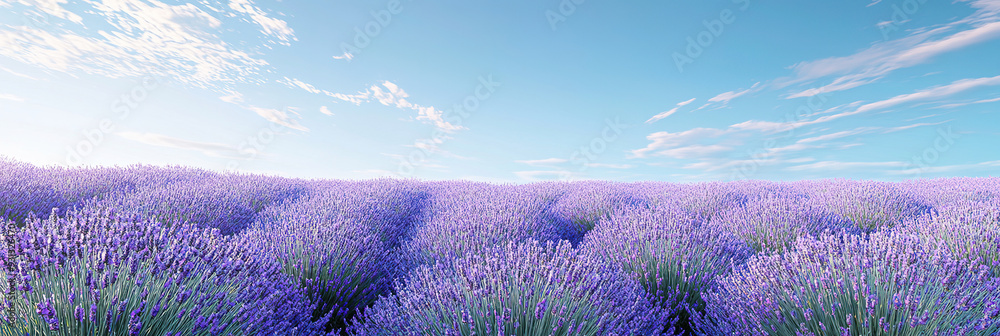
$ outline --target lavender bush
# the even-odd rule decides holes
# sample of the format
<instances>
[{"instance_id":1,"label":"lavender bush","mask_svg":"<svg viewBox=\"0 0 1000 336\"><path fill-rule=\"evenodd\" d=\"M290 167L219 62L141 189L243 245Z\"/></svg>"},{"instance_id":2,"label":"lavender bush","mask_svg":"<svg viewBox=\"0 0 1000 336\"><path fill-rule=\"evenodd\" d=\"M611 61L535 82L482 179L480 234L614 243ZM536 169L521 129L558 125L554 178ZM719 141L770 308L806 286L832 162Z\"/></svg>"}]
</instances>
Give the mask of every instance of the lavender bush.
<instances>
[{"instance_id":1,"label":"lavender bush","mask_svg":"<svg viewBox=\"0 0 1000 336\"><path fill-rule=\"evenodd\" d=\"M971 262L975 265L984 265L990 268L992 276L1000 276L1000 199L992 198L987 201L981 201L961 200L947 205L943 205L933 213L901 224L897 231L904 232L917 236L925 247L929 249L940 246L947 249L951 254Z\"/></svg>"},{"instance_id":2,"label":"lavender bush","mask_svg":"<svg viewBox=\"0 0 1000 336\"><path fill-rule=\"evenodd\" d=\"M540 199L537 192L514 187L472 183L441 183L432 187L433 200L428 206L431 216L401 245L402 255L409 270L424 264L448 263L467 254L479 252L484 249L509 242L521 242L530 238L542 241L560 239L566 231L546 215L548 203Z\"/></svg>"},{"instance_id":3,"label":"lavender bush","mask_svg":"<svg viewBox=\"0 0 1000 336\"><path fill-rule=\"evenodd\" d=\"M367 311L351 330L353 335L654 335L655 327L664 317L647 298L639 284L609 265L591 261L576 252L567 241L542 243L530 240L520 244L511 242L460 258L450 266L442 264L424 265L413 272L396 294L377 301L371 310Z\"/></svg>"},{"instance_id":4,"label":"lavender bush","mask_svg":"<svg viewBox=\"0 0 1000 336\"><path fill-rule=\"evenodd\" d=\"M554 216L552 220L557 222L559 227L567 228L567 232L561 238L569 240L575 245L582 241L584 235L593 229L597 222L625 209L633 207L645 207L647 202L640 196L630 192L630 185L598 181L572 183L566 187L568 191L564 192L553 205L551 211Z\"/></svg>"},{"instance_id":5,"label":"lavender bush","mask_svg":"<svg viewBox=\"0 0 1000 336\"><path fill-rule=\"evenodd\" d=\"M704 295L707 305L706 314L695 316L696 329L700 335L988 335L1000 332L1000 307L997 294L1000 279L990 278L986 266L977 267L964 260L954 258L944 249L926 250L915 236L889 231L871 234L868 238L846 233L825 234L818 238L808 237L799 240L793 249L783 254L758 255L732 274L719 280L719 288Z\"/></svg>"},{"instance_id":6,"label":"lavender bush","mask_svg":"<svg viewBox=\"0 0 1000 336\"><path fill-rule=\"evenodd\" d=\"M284 273L290 275L311 296L319 301L312 311L312 320L317 321L330 316L327 331L342 330L353 316L372 304L378 297L389 292L393 280L404 275L397 250L400 242L410 230L411 226L422 218L422 209L426 194L412 191L412 185L383 180L364 184L327 185L306 199L265 211L254 227L240 236L251 245L282 264Z\"/></svg>"},{"instance_id":7,"label":"lavender bush","mask_svg":"<svg viewBox=\"0 0 1000 336\"><path fill-rule=\"evenodd\" d=\"M842 229L853 229L852 223L838 215L828 212L806 197L783 197L766 196L754 199L741 206L724 211L712 220L746 242L756 251L774 250L780 252L792 244L800 237L807 235L817 235L826 231L838 231Z\"/></svg>"},{"instance_id":8,"label":"lavender bush","mask_svg":"<svg viewBox=\"0 0 1000 336\"><path fill-rule=\"evenodd\" d=\"M227 321L237 317L235 325L246 325L241 332L288 334L287 329L298 326L302 334L313 334L322 327L311 323L307 314L313 305L304 292L280 271L280 265L263 258L256 251L248 250L243 242L235 242L213 230L197 228L191 225L165 226L155 221L133 222L112 219L99 213L71 212L65 217L52 216L45 220L35 219L16 234L15 254L18 260L3 259L4 265L18 265L17 278L20 299L13 303L29 329L38 330L40 321L67 330L66 335L75 335L82 330L113 330L111 326L98 327L97 322L118 319L121 315L103 316L104 320L90 320L83 322L76 317L80 309L68 303L78 297L87 299L94 309L122 304L122 293L128 292L129 297L139 297L142 291L160 292L148 284L167 281L190 289L211 283L216 287L204 287L204 295L227 300L228 310L251 305L255 309L239 312L226 310L228 315L191 315L191 319L203 325L205 319ZM155 296L148 299L151 308L161 300L164 306L185 303ZM121 278L143 281L147 286L117 281ZM168 322L143 323L147 326L156 325L174 326ZM52 323L56 313L65 326ZM175 317L160 316L167 321ZM69 291L80 291L71 297ZM132 304L141 304L133 299Z\"/></svg>"},{"instance_id":9,"label":"lavender bush","mask_svg":"<svg viewBox=\"0 0 1000 336\"><path fill-rule=\"evenodd\" d=\"M717 276L725 274L734 266L743 263L753 252L746 244L721 227L712 225L701 225L704 220L701 216L682 209L660 207L654 210L635 209L621 213L601 222L586 238L580 247L582 251L596 256L605 262L621 267L641 284L646 293L653 296L655 301L672 316L673 320L660 326L671 335L675 326L679 332L691 333L689 315L705 308L700 293L713 285Z\"/></svg>"},{"instance_id":10,"label":"lavender bush","mask_svg":"<svg viewBox=\"0 0 1000 336\"><path fill-rule=\"evenodd\" d=\"M140 166L74 169L35 166L0 158L0 226L8 226L0 256L7 297L0 304L0 334L231 335L651 335L675 333L709 335L1000 335L1000 191L1000 178L962 178L884 182L836 180L789 182L673 183L546 182L518 186L463 182L297 180L266 176L223 174L192 168Z\"/></svg>"},{"instance_id":11,"label":"lavender bush","mask_svg":"<svg viewBox=\"0 0 1000 336\"><path fill-rule=\"evenodd\" d=\"M32 215L44 219L56 208L55 214L61 216L73 208L111 196L129 193L140 188L156 188L173 182L189 180L208 172L180 167L163 168L148 166L131 166L125 167L72 169L60 167L40 168L29 164L12 161L0 158L0 217L15 221L19 225L23 225Z\"/></svg>"},{"instance_id":12,"label":"lavender bush","mask_svg":"<svg viewBox=\"0 0 1000 336\"><path fill-rule=\"evenodd\" d=\"M200 227L217 228L224 235L230 235L244 229L254 221L257 214L270 205L294 198L304 192L306 186L300 181L252 175L221 175L199 172L199 178L175 182L159 186L141 188L131 193L122 193L86 204L86 208L103 211L117 217L132 220L155 220L167 224L193 223Z\"/></svg>"},{"instance_id":13,"label":"lavender bush","mask_svg":"<svg viewBox=\"0 0 1000 336\"><path fill-rule=\"evenodd\" d=\"M260 282L253 278L229 277L214 271L207 264L197 264L184 275L157 271L155 266L133 255L129 256L125 246L96 255L84 250L83 256L70 259L62 266L48 267L30 277L30 281L23 285L29 289L22 297L20 311L28 312L25 323L15 322L13 330L30 334L61 335L196 335L272 334L285 333L285 329L268 325L269 312L259 312L258 300L281 294L245 292L236 288L245 288L247 282ZM108 265L96 272L97 264Z\"/></svg>"},{"instance_id":14,"label":"lavender bush","mask_svg":"<svg viewBox=\"0 0 1000 336\"><path fill-rule=\"evenodd\" d=\"M927 213L932 209L930 205L920 201L916 196L891 183L868 181L827 180L813 183L811 195L818 201L823 203L832 212L852 221L856 228L869 232L873 232L882 228L891 228L908 219L915 218Z\"/></svg>"}]
</instances>

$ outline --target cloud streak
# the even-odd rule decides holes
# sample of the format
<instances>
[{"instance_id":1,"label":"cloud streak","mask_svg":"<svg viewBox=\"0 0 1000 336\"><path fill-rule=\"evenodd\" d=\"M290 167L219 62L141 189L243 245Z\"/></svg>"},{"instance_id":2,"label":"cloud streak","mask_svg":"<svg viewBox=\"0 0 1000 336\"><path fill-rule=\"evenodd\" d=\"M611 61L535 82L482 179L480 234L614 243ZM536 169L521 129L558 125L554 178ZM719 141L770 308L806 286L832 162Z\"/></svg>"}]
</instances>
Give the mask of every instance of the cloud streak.
<instances>
[{"instance_id":1,"label":"cloud streak","mask_svg":"<svg viewBox=\"0 0 1000 336\"><path fill-rule=\"evenodd\" d=\"M696 100L696 98L692 98L686 101L678 103L675 107L667 111L659 113L660 114L655 115L646 121L645 123L650 124L659 120L667 117L677 112L679 108L689 104Z\"/></svg>"},{"instance_id":2,"label":"cloud streak","mask_svg":"<svg viewBox=\"0 0 1000 336\"><path fill-rule=\"evenodd\" d=\"M116 134L130 140L154 146L173 148L197 151L209 156L224 158L240 158L240 151L234 146L222 144L205 142L200 142L182 139L154 133L120 132Z\"/></svg>"}]
</instances>

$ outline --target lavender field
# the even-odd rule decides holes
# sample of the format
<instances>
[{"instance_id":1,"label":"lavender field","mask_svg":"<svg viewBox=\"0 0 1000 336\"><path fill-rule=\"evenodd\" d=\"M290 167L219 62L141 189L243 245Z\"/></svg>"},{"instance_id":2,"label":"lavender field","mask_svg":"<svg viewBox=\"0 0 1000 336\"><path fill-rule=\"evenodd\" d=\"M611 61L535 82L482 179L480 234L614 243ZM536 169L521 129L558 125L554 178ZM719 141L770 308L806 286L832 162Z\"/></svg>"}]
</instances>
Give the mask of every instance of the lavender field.
<instances>
[{"instance_id":1,"label":"lavender field","mask_svg":"<svg viewBox=\"0 0 1000 336\"><path fill-rule=\"evenodd\" d=\"M381 179L364 181L310 180L219 173L183 167L48 168L0 160L0 223L4 227L2 335L753 335L1000 335L1000 178L957 178L888 182L833 180L680 184L667 183L549 182L521 185Z\"/></svg>"}]
</instances>

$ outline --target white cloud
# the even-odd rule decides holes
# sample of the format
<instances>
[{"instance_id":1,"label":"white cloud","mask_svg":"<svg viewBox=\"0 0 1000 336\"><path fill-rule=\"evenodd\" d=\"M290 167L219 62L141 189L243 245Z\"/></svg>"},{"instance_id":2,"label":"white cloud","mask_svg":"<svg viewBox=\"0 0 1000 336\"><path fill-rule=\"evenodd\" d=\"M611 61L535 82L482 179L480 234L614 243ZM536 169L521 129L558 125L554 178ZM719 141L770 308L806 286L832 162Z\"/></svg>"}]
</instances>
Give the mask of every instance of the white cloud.
<instances>
[{"instance_id":1,"label":"white cloud","mask_svg":"<svg viewBox=\"0 0 1000 336\"><path fill-rule=\"evenodd\" d=\"M242 93L241 93L229 90L231 91L228 91L228 95L222 96L220 97L220 101L221 100L228 103L237 104L244 102Z\"/></svg>"},{"instance_id":2,"label":"white cloud","mask_svg":"<svg viewBox=\"0 0 1000 336\"><path fill-rule=\"evenodd\" d=\"M292 129L303 131L308 131L308 129L298 123L298 121L293 119L290 115L290 113L298 115L292 108L288 108L283 111L281 110L265 108L254 106L249 106L246 108L256 113L260 116L269 121Z\"/></svg>"},{"instance_id":3,"label":"white cloud","mask_svg":"<svg viewBox=\"0 0 1000 336\"><path fill-rule=\"evenodd\" d=\"M905 167L909 163L896 161L882 162L850 162L828 161L815 162L816 163L793 166L787 167L786 170L791 171L818 170L824 171L831 170L847 170L873 168L886 168Z\"/></svg>"},{"instance_id":4,"label":"white cloud","mask_svg":"<svg viewBox=\"0 0 1000 336\"><path fill-rule=\"evenodd\" d=\"M792 130L800 127L822 123L862 113L888 109L900 105L920 101L939 99L979 87L1000 85L1000 76L958 80L946 85L937 86L917 91L913 93L899 95L883 100L861 105L856 109L831 115L824 116L811 120L787 121L776 122L752 120L732 125L730 129L753 130L769 133Z\"/></svg>"},{"instance_id":5,"label":"white cloud","mask_svg":"<svg viewBox=\"0 0 1000 336\"><path fill-rule=\"evenodd\" d=\"M1000 160L995 161L991 161L972 164L953 165L930 167L907 168L915 165L906 165L907 169L895 170L888 171L888 173L896 175L913 175L929 173L942 173L989 167L996 167L1000 166Z\"/></svg>"},{"instance_id":6,"label":"white cloud","mask_svg":"<svg viewBox=\"0 0 1000 336\"><path fill-rule=\"evenodd\" d=\"M348 52L345 52L344 54L337 56L333 56L331 57L338 60L342 60L345 59L349 61L353 60L354 56L354 55Z\"/></svg>"},{"instance_id":7,"label":"white cloud","mask_svg":"<svg viewBox=\"0 0 1000 336\"><path fill-rule=\"evenodd\" d=\"M278 80L279 83L285 84L290 87L296 88L300 88L308 92L316 94L320 93L321 91L310 84L301 81L297 79L291 79L285 76L282 80Z\"/></svg>"},{"instance_id":8,"label":"white cloud","mask_svg":"<svg viewBox=\"0 0 1000 336\"><path fill-rule=\"evenodd\" d=\"M38 79L34 77L21 73L18 72L2 66L0 66L0 70L2 70L11 74L19 77L37 81Z\"/></svg>"},{"instance_id":9,"label":"white cloud","mask_svg":"<svg viewBox=\"0 0 1000 336\"><path fill-rule=\"evenodd\" d=\"M78 24L82 24L82 18L77 14L70 12L63 8L61 4L67 3L67 0L19 0L17 1L0 1L0 7L11 7L11 3L18 3L43 12L46 14Z\"/></svg>"},{"instance_id":10,"label":"white cloud","mask_svg":"<svg viewBox=\"0 0 1000 336\"><path fill-rule=\"evenodd\" d=\"M240 155L238 148L234 146L223 144L192 141L154 133L118 132L116 134L127 139L154 146L166 147L198 151L208 156L228 158L238 158Z\"/></svg>"},{"instance_id":11,"label":"white cloud","mask_svg":"<svg viewBox=\"0 0 1000 336\"><path fill-rule=\"evenodd\" d=\"M97 30L89 30L81 24L72 30L55 27L43 30L28 26L7 26L0 28L0 55L41 68L72 74L80 72L112 78L140 77L150 75L169 79L195 87L218 90L224 90L237 83L259 84L264 82L261 75L268 62L253 57L241 48L223 41L219 35L225 28L220 20L206 12L196 4L169 5L159 1L118 0L114 1L87 1L92 8L83 7L78 10L105 18L107 26ZM245 6L237 6L241 11L223 13L220 17L248 17L252 21L266 26L263 33L286 39L291 38L290 31L280 28L280 20L267 20ZM57 4L64 1L48 0L40 3L54 4L41 7L45 11L73 22L76 18L64 13ZM255 45L248 45L245 50L254 50Z\"/></svg>"},{"instance_id":12,"label":"white cloud","mask_svg":"<svg viewBox=\"0 0 1000 336\"><path fill-rule=\"evenodd\" d=\"M23 98L13 94L0 94L0 100L8 100L20 102L23 102L24 100Z\"/></svg>"},{"instance_id":13,"label":"white cloud","mask_svg":"<svg viewBox=\"0 0 1000 336\"><path fill-rule=\"evenodd\" d=\"M756 82L751 88L740 91L731 91L722 93L713 97L709 99L709 102L720 103L724 106L728 105L731 100L755 91L755 90L760 84L760 82Z\"/></svg>"},{"instance_id":14,"label":"white cloud","mask_svg":"<svg viewBox=\"0 0 1000 336\"><path fill-rule=\"evenodd\" d=\"M832 140L865 133L868 133L878 129L877 127L860 127L852 130L837 132L814 137L802 139L797 141L797 143L807 143Z\"/></svg>"},{"instance_id":15,"label":"white cloud","mask_svg":"<svg viewBox=\"0 0 1000 336\"><path fill-rule=\"evenodd\" d=\"M444 112L432 106L424 106L407 101L410 95L396 84L385 80L380 84L373 85L365 91L360 91L355 94L348 94L336 93L324 90L320 90L309 84L296 79L286 78L281 82L293 88L299 88L312 93L322 93L328 96L357 105L374 100L386 106L412 110L417 112L416 120L421 120L445 132L450 133L466 128L462 126L453 124L444 119Z\"/></svg>"},{"instance_id":16,"label":"white cloud","mask_svg":"<svg viewBox=\"0 0 1000 336\"><path fill-rule=\"evenodd\" d=\"M360 92L356 94L349 95L340 93L335 93L324 90L323 89L323 93L331 97L344 101L357 105L360 105L361 103L369 101L371 95L369 91Z\"/></svg>"},{"instance_id":17,"label":"white cloud","mask_svg":"<svg viewBox=\"0 0 1000 336\"><path fill-rule=\"evenodd\" d=\"M653 141L646 147L641 149L633 150L631 153L633 158L641 158L653 155L663 155L670 156L681 155L687 157L694 153L698 149L713 151L718 151L722 150L723 146L701 146L696 143L725 134L728 131L710 128L696 128L685 131L675 133L663 132L658 132L648 135L647 139Z\"/></svg>"},{"instance_id":18,"label":"white cloud","mask_svg":"<svg viewBox=\"0 0 1000 336\"><path fill-rule=\"evenodd\" d=\"M936 107L937 108L952 108L964 106L968 105L988 103L996 102L1000 102L1000 97L997 98L987 99L986 99L969 102L961 103L957 103L947 104Z\"/></svg>"},{"instance_id":19,"label":"white cloud","mask_svg":"<svg viewBox=\"0 0 1000 336\"><path fill-rule=\"evenodd\" d=\"M406 92L401 89L395 84L385 80L382 85L385 89L374 84L370 89L373 92L372 97L383 105L390 106L395 106L399 108L411 108L414 106L406 100L409 96Z\"/></svg>"},{"instance_id":20,"label":"white cloud","mask_svg":"<svg viewBox=\"0 0 1000 336\"><path fill-rule=\"evenodd\" d=\"M321 106L320 108L320 112L326 115L333 116L334 114L329 110L327 106Z\"/></svg>"},{"instance_id":21,"label":"white cloud","mask_svg":"<svg viewBox=\"0 0 1000 336\"><path fill-rule=\"evenodd\" d=\"M585 166L590 167L597 168L620 169L629 169L634 167L633 165L627 164L615 164L595 163L586 163Z\"/></svg>"},{"instance_id":22,"label":"white cloud","mask_svg":"<svg viewBox=\"0 0 1000 336\"><path fill-rule=\"evenodd\" d=\"M573 172L565 170L550 170L548 171L520 171L512 172L520 179L532 182L539 181L562 180L571 180L580 178L582 174L578 172Z\"/></svg>"},{"instance_id":23,"label":"white cloud","mask_svg":"<svg viewBox=\"0 0 1000 336\"><path fill-rule=\"evenodd\" d=\"M696 98L692 98L686 101L678 103L675 107L670 110L660 113L647 120L646 123L652 123L659 120L667 117L677 112L679 108L689 104L696 100Z\"/></svg>"},{"instance_id":24,"label":"white cloud","mask_svg":"<svg viewBox=\"0 0 1000 336\"><path fill-rule=\"evenodd\" d=\"M830 58L796 64L793 68L797 74L792 78L779 79L779 85L798 83L833 75L839 75L830 84L790 94L786 98L808 97L824 93L846 90L877 81L893 71L925 63L936 56L994 39L1000 37L1000 22L990 22L937 39L930 39L948 31L969 20L960 20L949 25L916 33L900 39L876 44L865 50L849 56Z\"/></svg>"},{"instance_id":25,"label":"white cloud","mask_svg":"<svg viewBox=\"0 0 1000 336\"><path fill-rule=\"evenodd\" d=\"M914 124L895 127L888 128L883 131L883 133L887 133L899 131L925 126L930 126L939 125L950 121L952 120L946 120L941 122L931 123L916 123Z\"/></svg>"},{"instance_id":26,"label":"white cloud","mask_svg":"<svg viewBox=\"0 0 1000 336\"><path fill-rule=\"evenodd\" d=\"M241 13L247 14L248 18L246 20L255 23L260 26L264 34L270 36L275 37L281 40L283 45L289 45L289 40L297 40L294 36L294 31L289 27L285 21L269 17L269 16L257 7L249 0L232 0L229 4L229 8Z\"/></svg>"},{"instance_id":27,"label":"white cloud","mask_svg":"<svg viewBox=\"0 0 1000 336\"><path fill-rule=\"evenodd\" d=\"M550 166L554 165L568 162L568 160L560 158L548 158L550 159L530 160L516 160L515 162L529 165L534 166Z\"/></svg>"},{"instance_id":28,"label":"white cloud","mask_svg":"<svg viewBox=\"0 0 1000 336\"><path fill-rule=\"evenodd\" d=\"M699 158L714 157L716 154L729 151L734 148L716 144L712 145L692 145L681 147L665 149L660 150L653 154L656 156L662 156L680 159L686 159Z\"/></svg>"}]
</instances>

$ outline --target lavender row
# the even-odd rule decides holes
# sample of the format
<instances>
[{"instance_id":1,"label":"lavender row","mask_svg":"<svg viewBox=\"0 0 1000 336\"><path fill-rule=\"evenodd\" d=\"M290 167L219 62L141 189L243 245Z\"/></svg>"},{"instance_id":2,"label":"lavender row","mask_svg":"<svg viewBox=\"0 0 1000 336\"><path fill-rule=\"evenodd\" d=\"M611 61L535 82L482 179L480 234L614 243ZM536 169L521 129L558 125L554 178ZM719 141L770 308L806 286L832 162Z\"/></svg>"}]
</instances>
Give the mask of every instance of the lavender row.
<instances>
[{"instance_id":1,"label":"lavender row","mask_svg":"<svg viewBox=\"0 0 1000 336\"><path fill-rule=\"evenodd\" d=\"M919 180L900 183L830 180L783 183L758 181L700 184L579 182L502 185L469 182L369 181L309 181L250 175L229 175L184 168L131 167L73 170L0 162L0 207L8 220L18 221L15 258L3 257L5 275L18 285L16 334L163 334L168 331L199 334L455 334L569 335L744 334L988 334L997 333L996 279L1000 263L1000 198L996 197L1000 179ZM165 302L171 302L173 321L164 320Z\"/></svg>"}]
</instances>

